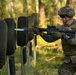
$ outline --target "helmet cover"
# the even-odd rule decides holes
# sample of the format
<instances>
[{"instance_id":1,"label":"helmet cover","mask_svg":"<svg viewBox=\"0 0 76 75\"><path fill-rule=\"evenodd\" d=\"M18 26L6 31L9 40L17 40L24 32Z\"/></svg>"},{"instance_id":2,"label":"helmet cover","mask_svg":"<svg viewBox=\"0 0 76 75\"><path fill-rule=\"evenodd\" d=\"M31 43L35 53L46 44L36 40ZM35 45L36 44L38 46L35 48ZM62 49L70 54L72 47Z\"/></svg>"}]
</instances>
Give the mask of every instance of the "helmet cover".
<instances>
[{"instance_id":1,"label":"helmet cover","mask_svg":"<svg viewBox=\"0 0 76 75\"><path fill-rule=\"evenodd\" d=\"M73 8L69 6L65 6L61 8L60 8L58 12L58 15L65 15L69 17L73 17L75 14L75 12Z\"/></svg>"}]
</instances>

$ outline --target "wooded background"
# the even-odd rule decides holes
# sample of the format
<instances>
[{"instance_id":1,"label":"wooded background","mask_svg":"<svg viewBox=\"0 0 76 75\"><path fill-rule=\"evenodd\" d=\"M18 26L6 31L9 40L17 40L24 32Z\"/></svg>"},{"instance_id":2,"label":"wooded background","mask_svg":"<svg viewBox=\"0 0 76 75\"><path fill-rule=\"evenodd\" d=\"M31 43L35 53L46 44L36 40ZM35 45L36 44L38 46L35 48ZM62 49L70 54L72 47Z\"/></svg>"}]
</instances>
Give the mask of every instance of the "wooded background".
<instances>
[{"instance_id":1,"label":"wooded background","mask_svg":"<svg viewBox=\"0 0 76 75\"><path fill-rule=\"evenodd\" d=\"M32 14L33 13L39 13L40 17L40 23L39 23L41 27L42 25L46 26L46 24L56 24L56 25L62 22L59 21L59 17L57 13L60 7L61 8L63 6L68 5L72 6L75 10L76 9L75 4L76 6L76 0L0 0L0 19L9 18L10 18L10 17L15 19L16 22L19 16L28 16Z\"/></svg>"}]
</instances>

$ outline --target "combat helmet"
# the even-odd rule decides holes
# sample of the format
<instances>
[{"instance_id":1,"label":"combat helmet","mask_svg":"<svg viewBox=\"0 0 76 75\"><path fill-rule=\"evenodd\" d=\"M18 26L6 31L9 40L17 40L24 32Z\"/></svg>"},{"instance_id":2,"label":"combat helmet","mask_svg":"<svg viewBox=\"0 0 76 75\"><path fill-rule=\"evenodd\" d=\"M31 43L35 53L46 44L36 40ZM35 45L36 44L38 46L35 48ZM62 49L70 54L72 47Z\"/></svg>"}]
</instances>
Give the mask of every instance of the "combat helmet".
<instances>
[{"instance_id":1,"label":"combat helmet","mask_svg":"<svg viewBox=\"0 0 76 75\"><path fill-rule=\"evenodd\" d=\"M65 6L61 8L60 8L58 12L58 14L59 16L64 15L66 15L68 17L73 17L75 14L75 12L73 8L69 6Z\"/></svg>"}]
</instances>

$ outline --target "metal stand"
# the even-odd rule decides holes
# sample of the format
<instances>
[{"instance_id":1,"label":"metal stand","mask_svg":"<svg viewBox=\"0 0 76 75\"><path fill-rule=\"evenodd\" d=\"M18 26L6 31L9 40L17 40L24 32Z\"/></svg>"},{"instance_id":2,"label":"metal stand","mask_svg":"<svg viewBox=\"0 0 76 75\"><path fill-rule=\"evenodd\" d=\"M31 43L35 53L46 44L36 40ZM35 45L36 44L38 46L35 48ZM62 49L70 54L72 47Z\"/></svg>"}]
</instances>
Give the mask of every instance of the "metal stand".
<instances>
[{"instance_id":1,"label":"metal stand","mask_svg":"<svg viewBox=\"0 0 76 75\"><path fill-rule=\"evenodd\" d=\"M21 75L25 75L25 65L23 59L23 52L24 46L22 46L21 49Z\"/></svg>"},{"instance_id":2,"label":"metal stand","mask_svg":"<svg viewBox=\"0 0 76 75\"><path fill-rule=\"evenodd\" d=\"M37 40L37 36L35 34L33 38L34 40L34 65L36 65L36 50Z\"/></svg>"},{"instance_id":3,"label":"metal stand","mask_svg":"<svg viewBox=\"0 0 76 75\"><path fill-rule=\"evenodd\" d=\"M8 75L15 75L15 65L14 56L7 56L7 63L8 71Z\"/></svg>"},{"instance_id":4,"label":"metal stand","mask_svg":"<svg viewBox=\"0 0 76 75\"><path fill-rule=\"evenodd\" d=\"M28 71L30 71L31 67L30 63L31 59L30 54L30 40L27 45L28 46L27 51L28 49L27 59L28 57Z\"/></svg>"}]
</instances>

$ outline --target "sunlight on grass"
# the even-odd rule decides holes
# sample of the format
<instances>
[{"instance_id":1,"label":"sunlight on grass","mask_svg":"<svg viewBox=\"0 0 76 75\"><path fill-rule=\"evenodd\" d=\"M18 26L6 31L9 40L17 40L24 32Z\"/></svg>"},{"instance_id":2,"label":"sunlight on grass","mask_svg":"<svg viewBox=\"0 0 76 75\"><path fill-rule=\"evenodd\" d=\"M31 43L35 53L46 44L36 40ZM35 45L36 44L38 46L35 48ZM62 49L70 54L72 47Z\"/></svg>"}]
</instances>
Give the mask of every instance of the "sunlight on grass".
<instances>
[{"instance_id":1,"label":"sunlight on grass","mask_svg":"<svg viewBox=\"0 0 76 75\"><path fill-rule=\"evenodd\" d=\"M46 50L46 48L39 48L39 49L37 48L37 62L36 62L36 65L34 66L34 59L33 59L33 53L31 58L31 66L30 67L31 67L30 71L28 70L28 63L25 64L25 73L26 75L59 75L57 74L58 67L62 63L62 55L63 55L63 53L59 51L56 51L56 50ZM16 60L15 61L16 61L15 67L16 66L16 75L21 75L21 63L20 63L20 60L17 59L20 59L20 53L19 53L19 50L16 50L15 57L17 57L15 58ZM3 73L2 75L7 75L6 72L2 72L3 70L0 72ZM53 58L54 56L55 58ZM50 59L52 59L50 60ZM56 56L56 57L55 56ZM47 60L48 60L48 61ZM6 71L6 70L5 71ZM1 74L0 74L1 75Z\"/></svg>"},{"instance_id":2,"label":"sunlight on grass","mask_svg":"<svg viewBox=\"0 0 76 75\"><path fill-rule=\"evenodd\" d=\"M57 74L58 68L62 62L63 60L63 52L60 50L56 50L59 49L54 47L59 45L57 44L61 44L59 42L55 42L55 44L53 43L54 44L49 43L51 44L47 44L47 42L45 43L45 47L42 43L46 42L45 41L41 42L43 41L37 41L39 42L37 46L36 55L36 66L34 63L34 50L32 50L32 56L29 57L31 57L30 60L30 71L28 68L28 59L25 65L25 75L59 75ZM20 52L20 47L17 47L17 51L16 49L14 56L15 56L15 65L16 69L15 67L16 70L16 74L14 75L21 75L21 52L20 54L21 50ZM0 72L0 75L2 74L3 75L7 75L7 65L5 65Z\"/></svg>"}]
</instances>

